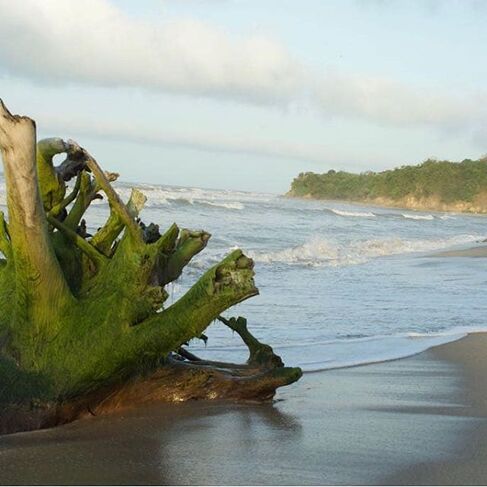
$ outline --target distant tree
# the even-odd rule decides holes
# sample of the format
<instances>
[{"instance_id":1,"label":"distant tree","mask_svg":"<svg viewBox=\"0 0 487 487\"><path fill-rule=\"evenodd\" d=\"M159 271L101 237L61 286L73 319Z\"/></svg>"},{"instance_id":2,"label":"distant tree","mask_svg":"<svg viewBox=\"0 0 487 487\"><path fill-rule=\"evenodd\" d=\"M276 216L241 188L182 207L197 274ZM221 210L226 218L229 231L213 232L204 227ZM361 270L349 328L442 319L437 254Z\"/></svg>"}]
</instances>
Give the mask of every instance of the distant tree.
<instances>
[{"instance_id":1,"label":"distant tree","mask_svg":"<svg viewBox=\"0 0 487 487\"><path fill-rule=\"evenodd\" d=\"M364 200L371 200L375 198L387 198L393 201L399 201L407 196L411 196L418 199L429 198L435 198L440 202L447 204L458 202L473 202L476 198L486 200L480 196L487 195L487 155L478 160L465 159L461 162L442 161L432 157L415 166L405 165L395 169L378 172L368 171L358 174L332 170L320 175L309 172L300 175L292 181L290 194L296 196L308 196L325 199Z\"/></svg>"}]
</instances>

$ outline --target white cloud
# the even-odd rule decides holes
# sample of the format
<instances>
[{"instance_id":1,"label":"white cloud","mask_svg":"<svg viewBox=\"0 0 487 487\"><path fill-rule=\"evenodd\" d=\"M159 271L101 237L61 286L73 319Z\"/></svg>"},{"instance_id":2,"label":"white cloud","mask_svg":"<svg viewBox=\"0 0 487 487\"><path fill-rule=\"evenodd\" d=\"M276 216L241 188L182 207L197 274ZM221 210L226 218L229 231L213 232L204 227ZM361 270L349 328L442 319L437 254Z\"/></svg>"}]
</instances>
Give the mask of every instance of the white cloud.
<instances>
[{"instance_id":1,"label":"white cloud","mask_svg":"<svg viewBox=\"0 0 487 487\"><path fill-rule=\"evenodd\" d=\"M475 124L482 120L487 120L487 111L484 104L480 102L482 97L462 94L460 96L431 88L421 88L408 86L402 83L384 78L347 75L330 71L326 75L316 79L314 83L314 98L323 112L333 116L355 117L395 125L404 125L425 124L447 129L461 128Z\"/></svg>"},{"instance_id":2,"label":"white cloud","mask_svg":"<svg viewBox=\"0 0 487 487\"><path fill-rule=\"evenodd\" d=\"M287 104L293 102L310 105L326 116L362 119L378 124L405 126L427 125L441 129L468 131L487 120L486 103L479 103L481 97L465 94L457 95L437 90L411 86L393 80L334 72L317 73L293 58L284 46L263 36L238 37L214 25L193 20L155 19L151 21L132 18L107 0L0 0L0 67L12 75L51 84L69 83L111 87L138 87L161 92L232 99L250 103Z\"/></svg>"},{"instance_id":3,"label":"white cloud","mask_svg":"<svg viewBox=\"0 0 487 487\"><path fill-rule=\"evenodd\" d=\"M270 139L266 137L258 138L246 135L242 136L231 136L208 131L196 133L162 131L146 125L120 121L118 122L82 119L78 115L75 119L51 115L42 117L38 122L44 133L50 132L63 135L64 138L71 137L87 136L141 144L166 147L171 146L179 148L208 152L271 157L272 158L329 164L343 159L343 153L340 157L328 144L303 144Z\"/></svg>"},{"instance_id":4,"label":"white cloud","mask_svg":"<svg viewBox=\"0 0 487 487\"><path fill-rule=\"evenodd\" d=\"M2 27L0 31L0 61L11 73L50 82L88 83L105 86L133 86L179 93L249 99L254 102L270 102L289 97L299 87L300 69L283 47L271 40L260 36L237 38L214 26L192 20L146 22L129 17L106 0L24 0L20 1L0 0L0 15Z\"/></svg>"}]
</instances>

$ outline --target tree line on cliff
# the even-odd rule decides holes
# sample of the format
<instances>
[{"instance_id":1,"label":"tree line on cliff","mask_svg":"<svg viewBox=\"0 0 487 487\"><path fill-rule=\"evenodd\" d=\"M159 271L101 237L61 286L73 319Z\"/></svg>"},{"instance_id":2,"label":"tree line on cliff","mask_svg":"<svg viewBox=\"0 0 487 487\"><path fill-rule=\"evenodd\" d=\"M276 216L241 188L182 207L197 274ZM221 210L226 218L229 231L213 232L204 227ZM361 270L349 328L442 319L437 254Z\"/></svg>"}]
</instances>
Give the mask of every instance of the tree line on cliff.
<instances>
[{"instance_id":1,"label":"tree line on cliff","mask_svg":"<svg viewBox=\"0 0 487 487\"><path fill-rule=\"evenodd\" d=\"M471 202L487 193L487 156L476 160L466 159L461 162L440 161L429 159L418 165L414 166L408 165L393 169L380 172L367 171L359 174L342 171L331 170L326 173L318 174L311 172L300 173L293 181L288 196L309 197L320 199L335 199L359 201L371 201L381 198L397 201L412 197L418 200L429 198L435 198L441 203Z\"/></svg>"}]
</instances>

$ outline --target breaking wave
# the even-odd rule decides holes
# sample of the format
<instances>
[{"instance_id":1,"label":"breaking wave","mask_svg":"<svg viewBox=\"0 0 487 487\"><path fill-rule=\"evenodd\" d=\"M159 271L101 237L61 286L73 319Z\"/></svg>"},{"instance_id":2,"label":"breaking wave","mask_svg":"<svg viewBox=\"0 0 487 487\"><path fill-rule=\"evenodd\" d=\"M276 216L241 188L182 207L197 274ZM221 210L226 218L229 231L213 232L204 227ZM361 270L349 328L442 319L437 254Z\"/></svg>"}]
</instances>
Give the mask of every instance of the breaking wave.
<instances>
[{"instance_id":1,"label":"breaking wave","mask_svg":"<svg viewBox=\"0 0 487 487\"><path fill-rule=\"evenodd\" d=\"M434 216L430 214L424 215L419 214L415 214L403 213L402 216L407 219L420 220L433 220L434 218Z\"/></svg>"},{"instance_id":2,"label":"breaking wave","mask_svg":"<svg viewBox=\"0 0 487 487\"><path fill-rule=\"evenodd\" d=\"M242 210L246 207L240 202L226 202L204 201L200 201L196 203L199 203L203 205L218 207L235 210Z\"/></svg>"},{"instance_id":3,"label":"breaking wave","mask_svg":"<svg viewBox=\"0 0 487 487\"><path fill-rule=\"evenodd\" d=\"M330 211L340 216L362 217L376 217L375 213L369 212L355 212L336 209L330 209Z\"/></svg>"},{"instance_id":4,"label":"breaking wave","mask_svg":"<svg viewBox=\"0 0 487 487\"><path fill-rule=\"evenodd\" d=\"M319 237L315 237L301 245L272 252L264 253L256 253L251 256L258 262L267 263L280 263L309 266L344 266L364 263L375 258L399 254L430 251L437 250L478 241L480 235L461 235L443 239L435 239L427 240L418 239L410 240L397 238L381 239L374 239L350 242L346 244L342 244Z\"/></svg>"},{"instance_id":5,"label":"breaking wave","mask_svg":"<svg viewBox=\"0 0 487 487\"><path fill-rule=\"evenodd\" d=\"M456 217L451 215L441 215L439 218L442 220L447 220L452 219L452 220L456 219Z\"/></svg>"},{"instance_id":6,"label":"breaking wave","mask_svg":"<svg viewBox=\"0 0 487 487\"><path fill-rule=\"evenodd\" d=\"M201 206L226 209L231 210L243 210L245 207L245 202L265 202L272 198L272 195L268 195L256 193L249 193L241 191L213 190L209 190L197 188L185 188L165 186L147 185L135 185L138 189L144 193L147 198L146 207L155 208L162 206ZM117 189L123 200L128 200L132 188L127 184L118 184Z\"/></svg>"}]
</instances>

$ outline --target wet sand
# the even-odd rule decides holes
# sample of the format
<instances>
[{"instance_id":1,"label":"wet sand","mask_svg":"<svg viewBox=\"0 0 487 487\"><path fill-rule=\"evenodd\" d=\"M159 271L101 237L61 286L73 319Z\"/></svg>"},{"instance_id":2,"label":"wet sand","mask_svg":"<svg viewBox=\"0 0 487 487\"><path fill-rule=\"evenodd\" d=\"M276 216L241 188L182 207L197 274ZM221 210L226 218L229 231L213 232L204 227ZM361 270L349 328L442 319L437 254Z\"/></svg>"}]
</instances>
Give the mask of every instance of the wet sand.
<instances>
[{"instance_id":1,"label":"wet sand","mask_svg":"<svg viewBox=\"0 0 487 487\"><path fill-rule=\"evenodd\" d=\"M437 462L425 463L414 465L397 473L388 479L386 483L395 483L429 485L487 485L487 479L487 338L487 334L473 334L459 341L447 344L432 350L433 354L440 359L456 365L462 372L462 402L464 406L456 412L463 417L472 419L473 423L457 438L457 451L452 458L447 458Z\"/></svg>"},{"instance_id":2,"label":"wet sand","mask_svg":"<svg viewBox=\"0 0 487 487\"><path fill-rule=\"evenodd\" d=\"M477 246L469 248L456 250L445 251L436 253L431 256L436 257L487 257L487 245L480 245L482 246Z\"/></svg>"},{"instance_id":3,"label":"wet sand","mask_svg":"<svg viewBox=\"0 0 487 487\"><path fill-rule=\"evenodd\" d=\"M4 484L310 484L431 484L439 483L487 484L486 398L487 335L477 334L406 359L346 369L307 374L296 384L282 390L274 404L234 404L211 402L197 402L159 406L110 417L99 417L50 430L0 437L0 482Z\"/></svg>"}]
</instances>

